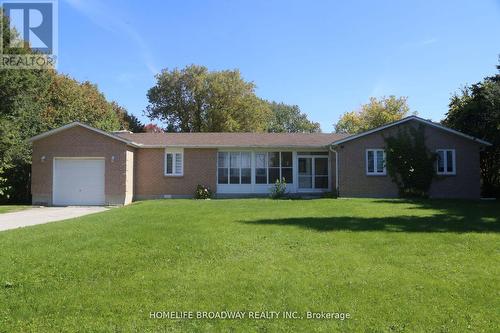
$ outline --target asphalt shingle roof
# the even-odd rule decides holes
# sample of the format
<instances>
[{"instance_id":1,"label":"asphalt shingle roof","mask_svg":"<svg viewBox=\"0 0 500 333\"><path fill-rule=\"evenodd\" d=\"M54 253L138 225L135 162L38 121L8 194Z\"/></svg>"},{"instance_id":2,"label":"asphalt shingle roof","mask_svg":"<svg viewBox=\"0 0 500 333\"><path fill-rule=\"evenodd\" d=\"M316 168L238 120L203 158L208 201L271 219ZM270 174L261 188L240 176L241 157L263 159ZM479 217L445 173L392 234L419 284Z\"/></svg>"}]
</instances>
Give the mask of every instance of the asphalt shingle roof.
<instances>
[{"instance_id":1,"label":"asphalt shingle roof","mask_svg":"<svg viewBox=\"0 0 500 333\"><path fill-rule=\"evenodd\" d=\"M244 147L324 147L337 140L347 137L349 135L343 134L309 133L136 133L121 132L113 134L139 145L150 146L166 146L221 147L227 146Z\"/></svg>"}]
</instances>

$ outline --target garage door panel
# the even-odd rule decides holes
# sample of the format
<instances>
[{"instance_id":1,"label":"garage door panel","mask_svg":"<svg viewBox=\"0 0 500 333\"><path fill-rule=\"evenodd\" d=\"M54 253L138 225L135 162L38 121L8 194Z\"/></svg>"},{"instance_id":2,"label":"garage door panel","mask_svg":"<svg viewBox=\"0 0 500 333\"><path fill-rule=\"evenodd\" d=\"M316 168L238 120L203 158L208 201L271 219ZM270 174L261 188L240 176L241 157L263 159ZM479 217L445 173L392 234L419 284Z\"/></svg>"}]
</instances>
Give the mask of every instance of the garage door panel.
<instances>
[{"instance_id":1,"label":"garage door panel","mask_svg":"<svg viewBox=\"0 0 500 333\"><path fill-rule=\"evenodd\" d=\"M104 183L105 185L105 163L104 159L62 159L56 158L54 162L53 205L103 205L105 202Z\"/></svg>"}]
</instances>

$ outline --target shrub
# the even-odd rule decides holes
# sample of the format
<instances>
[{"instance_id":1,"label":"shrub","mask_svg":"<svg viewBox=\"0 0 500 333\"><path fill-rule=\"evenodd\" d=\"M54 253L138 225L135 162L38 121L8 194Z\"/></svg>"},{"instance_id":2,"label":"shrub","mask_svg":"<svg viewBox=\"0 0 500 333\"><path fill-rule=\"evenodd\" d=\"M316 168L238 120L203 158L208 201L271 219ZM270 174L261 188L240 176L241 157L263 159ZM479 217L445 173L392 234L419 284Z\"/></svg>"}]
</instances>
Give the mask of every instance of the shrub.
<instances>
[{"instance_id":1,"label":"shrub","mask_svg":"<svg viewBox=\"0 0 500 333\"><path fill-rule=\"evenodd\" d=\"M213 193L212 192L209 187L207 187L203 185L198 184L195 193L195 199L209 199L211 198Z\"/></svg>"},{"instance_id":2,"label":"shrub","mask_svg":"<svg viewBox=\"0 0 500 333\"><path fill-rule=\"evenodd\" d=\"M271 198L275 199L279 199L284 197L286 194L286 182L285 178L280 179L276 180L275 184L274 185L271 189Z\"/></svg>"},{"instance_id":3,"label":"shrub","mask_svg":"<svg viewBox=\"0 0 500 333\"><path fill-rule=\"evenodd\" d=\"M386 167L389 174L398 187L400 196L403 197L426 197L435 174L435 168L434 163L436 158L436 154L431 153L428 149L425 143L425 135L423 126L419 126L418 128L412 127L405 129L400 129L396 136L384 138L387 146L386 153Z\"/></svg>"}]
</instances>

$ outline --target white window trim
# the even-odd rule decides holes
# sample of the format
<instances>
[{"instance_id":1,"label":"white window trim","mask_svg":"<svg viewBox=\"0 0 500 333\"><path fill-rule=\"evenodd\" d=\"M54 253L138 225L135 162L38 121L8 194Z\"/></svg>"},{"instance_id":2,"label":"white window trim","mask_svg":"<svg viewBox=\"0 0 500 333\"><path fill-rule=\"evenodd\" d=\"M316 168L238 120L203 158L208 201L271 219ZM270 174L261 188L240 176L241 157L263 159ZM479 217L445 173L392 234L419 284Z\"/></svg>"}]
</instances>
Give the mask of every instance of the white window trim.
<instances>
[{"instance_id":1,"label":"white window trim","mask_svg":"<svg viewBox=\"0 0 500 333\"><path fill-rule=\"evenodd\" d=\"M251 185L252 183L253 171L254 173L252 159L253 161L252 151L237 150L239 151L227 151L218 151L217 154L217 185L230 185L234 186L243 185ZM238 154L240 158L239 173L239 183L231 183L230 180L231 158L231 154ZM219 153L223 153L228 154L228 166L223 168L219 166ZM228 175L228 179L227 183L219 183L219 169L227 169ZM241 183L242 177L242 169L250 169L251 173L250 175L251 179L250 178L250 183ZM250 158L250 167L242 167L242 160L241 158L242 154L249 154Z\"/></svg>"},{"instance_id":2,"label":"white window trim","mask_svg":"<svg viewBox=\"0 0 500 333\"><path fill-rule=\"evenodd\" d=\"M178 149L167 148L165 149L164 158L164 176L171 177L178 177L183 176L184 164L184 152L182 148ZM176 163L176 154L177 154L180 153L181 155L181 171L180 173L176 173L175 167ZM168 154L172 154L172 173L167 173L167 156Z\"/></svg>"},{"instance_id":3,"label":"white window trim","mask_svg":"<svg viewBox=\"0 0 500 333\"><path fill-rule=\"evenodd\" d=\"M437 160L436 161L436 171L437 175L456 175L456 153L455 149L436 149L436 154L440 153L438 152L443 152L443 154L444 162L443 160L444 171L440 172L439 169L439 164ZM451 172L447 171L448 162L447 159L447 151L451 151L452 153L452 161L453 171Z\"/></svg>"},{"instance_id":4,"label":"white window trim","mask_svg":"<svg viewBox=\"0 0 500 333\"><path fill-rule=\"evenodd\" d=\"M294 177L294 182L290 183L286 183L289 185L293 184L296 180L295 181L295 176L293 175L294 169L293 161L294 157L293 153L294 152L281 150L263 151L260 150L255 152L255 155L260 154L266 154L266 167L265 165L266 173L266 182L265 184L261 183L257 184L256 181L256 171L257 167L255 165L254 169L255 169L254 173L255 173L253 181L254 181L256 185L272 185L276 184L274 182L270 183L269 180L269 169L279 169L279 179L283 179L282 170L284 168L291 168L292 170L292 177ZM269 157L270 153L279 153L279 167L269 167ZM292 166L290 167L283 167L282 164L282 154L285 153L292 153Z\"/></svg>"},{"instance_id":5,"label":"white window trim","mask_svg":"<svg viewBox=\"0 0 500 333\"><path fill-rule=\"evenodd\" d=\"M387 174L386 165L385 160L386 162L386 154L384 150L385 149L366 149L365 152L365 165L366 175L373 176L386 176ZM383 172L377 172L377 151L381 151L383 152L383 156L384 162ZM373 159L374 165L373 173L369 171L368 158L368 154L370 151L373 152L374 160Z\"/></svg>"}]
</instances>

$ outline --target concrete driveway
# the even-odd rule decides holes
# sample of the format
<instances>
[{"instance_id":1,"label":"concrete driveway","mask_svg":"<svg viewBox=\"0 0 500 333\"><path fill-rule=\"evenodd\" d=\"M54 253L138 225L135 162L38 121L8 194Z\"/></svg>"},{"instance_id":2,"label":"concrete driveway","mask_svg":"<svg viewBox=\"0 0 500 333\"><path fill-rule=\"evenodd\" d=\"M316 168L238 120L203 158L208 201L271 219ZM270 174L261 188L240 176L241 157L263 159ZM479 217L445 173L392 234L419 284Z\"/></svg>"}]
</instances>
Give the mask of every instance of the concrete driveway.
<instances>
[{"instance_id":1,"label":"concrete driveway","mask_svg":"<svg viewBox=\"0 0 500 333\"><path fill-rule=\"evenodd\" d=\"M25 210L15 212L0 214L0 231L22 227L58 221L82 216L107 210L109 208L101 207L92 207L39 207L29 208Z\"/></svg>"}]
</instances>

